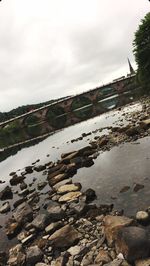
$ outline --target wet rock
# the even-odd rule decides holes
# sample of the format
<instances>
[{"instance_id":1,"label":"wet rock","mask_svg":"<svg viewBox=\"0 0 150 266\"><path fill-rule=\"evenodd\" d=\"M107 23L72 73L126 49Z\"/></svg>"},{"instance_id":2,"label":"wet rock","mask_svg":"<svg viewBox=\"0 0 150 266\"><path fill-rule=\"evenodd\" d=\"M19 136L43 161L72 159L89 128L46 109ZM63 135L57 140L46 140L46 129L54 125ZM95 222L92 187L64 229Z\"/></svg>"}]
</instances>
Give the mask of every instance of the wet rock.
<instances>
[{"instance_id":1,"label":"wet rock","mask_svg":"<svg viewBox=\"0 0 150 266\"><path fill-rule=\"evenodd\" d=\"M5 213L9 211L10 211L10 206L9 202L7 202L3 203L3 204L0 208L0 213Z\"/></svg>"},{"instance_id":2,"label":"wet rock","mask_svg":"<svg viewBox=\"0 0 150 266\"><path fill-rule=\"evenodd\" d=\"M23 176L19 176L15 175L10 179L10 183L13 187L14 186L20 183L24 180L25 177Z\"/></svg>"},{"instance_id":3,"label":"wet rock","mask_svg":"<svg viewBox=\"0 0 150 266\"><path fill-rule=\"evenodd\" d=\"M53 233L58 229L63 226L63 223L61 222L54 222L56 223L51 223L45 228L45 232L48 233L52 234Z\"/></svg>"},{"instance_id":4,"label":"wet rock","mask_svg":"<svg viewBox=\"0 0 150 266\"><path fill-rule=\"evenodd\" d=\"M0 200L4 200L11 199L13 198L13 194L11 188L8 186L6 186L0 193Z\"/></svg>"},{"instance_id":5,"label":"wet rock","mask_svg":"<svg viewBox=\"0 0 150 266\"><path fill-rule=\"evenodd\" d=\"M27 265L34 265L36 263L41 261L43 257L43 253L36 244L35 246L32 246L27 249L26 256L26 261Z\"/></svg>"},{"instance_id":6,"label":"wet rock","mask_svg":"<svg viewBox=\"0 0 150 266\"><path fill-rule=\"evenodd\" d=\"M79 152L78 151L74 151L76 152L68 153L68 155L66 154L62 154L61 156L62 158L61 163L66 163L64 164L70 163L70 160L76 157L77 157ZM65 156L66 155L68 156Z\"/></svg>"},{"instance_id":7,"label":"wet rock","mask_svg":"<svg viewBox=\"0 0 150 266\"><path fill-rule=\"evenodd\" d=\"M129 226L131 227L121 228L119 229L117 235L116 241L115 243L117 252L120 253L122 253L125 259L130 262L134 262L135 260L147 258L149 255L150 250L148 237L147 235L147 231L141 228L133 226Z\"/></svg>"},{"instance_id":8,"label":"wet rock","mask_svg":"<svg viewBox=\"0 0 150 266\"><path fill-rule=\"evenodd\" d=\"M32 166L29 166L25 167L26 174L27 173L30 174L28 173L33 173L33 167Z\"/></svg>"},{"instance_id":9,"label":"wet rock","mask_svg":"<svg viewBox=\"0 0 150 266\"><path fill-rule=\"evenodd\" d=\"M21 243L24 245L29 243L35 238L35 234L31 234L21 240Z\"/></svg>"},{"instance_id":10,"label":"wet rock","mask_svg":"<svg viewBox=\"0 0 150 266\"><path fill-rule=\"evenodd\" d=\"M13 219L9 219L6 223L5 229L6 235L10 238L15 236L20 230L20 224L14 220Z\"/></svg>"},{"instance_id":11,"label":"wet rock","mask_svg":"<svg viewBox=\"0 0 150 266\"><path fill-rule=\"evenodd\" d=\"M17 172L12 172L8 175L10 176L14 176L16 173Z\"/></svg>"},{"instance_id":12,"label":"wet rock","mask_svg":"<svg viewBox=\"0 0 150 266\"><path fill-rule=\"evenodd\" d=\"M106 145L107 145L108 141L109 141L108 136L102 136L100 139L99 137L98 144L100 148Z\"/></svg>"},{"instance_id":13,"label":"wet rock","mask_svg":"<svg viewBox=\"0 0 150 266\"><path fill-rule=\"evenodd\" d=\"M72 226L68 225L65 225L65 226L58 230L53 234L49 237L49 240L52 244L53 245L57 248L60 248L69 247L76 243L76 241L77 243L80 237L80 235L77 230L75 230Z\"/></svg>"},{"instance_id":14,"label":"wet rock","mask_svg":"<svg viewBox=\"0 0 150 266\"><path fill-rule=\"evenodd\" d=\"M112 246L112 245L116 239L118 232L119 229L123 227L131 225L133 223L133 219L127 218L129 217L121 216L115 216L107 215L104 220L105 232L106 237L108 245L111 246Z\"/></svg>"},{"instance_id":15,"label":"wet rock","mask_svg":"<svg viewBox=\"0 0 150 266\"><path fill-rule=\"evenodd\" d=\"M44 182L39 182L37 185L38 190L42 190L47 184L46 180L45 182L43 181Z\"/></svg>"},{"instance_id":16,"label":"wet rock","mask_svg":"<svg viewBox=\"0 0 150 266\"><path fill-rule=\"evenodd\" d=\"M143 223L147 223L150 219L148 212L144 211L138 211L136 214L136 220L139 222Z\"/></svg>"},{"instance_id":17,"label":"wet rock","mask_svg":"<svg viewBox=\"0 0 150 266\"><path fill-rule=\"evenodd\" d=\"M121 193L127 192L130 188L130 186L125 186L120 190L120 194Z\"/></svg>"},{"instance_id":18,"label":"wet rock","mask_svg":"<svg viewBox=\"0 0 150 266\"><path fill-rule=\"evenodd\" d=\"M50 217L49 213L45 211L46 212L40 213L36 216L32 222L32 226L39 230L43 230L47 225L50 221Z\"/></svg>"},{"instance_id":19,"label":"wet rock","mask_svg":"<svg viewBox=\"0 0 150 266\"><path fill-rule=\"evenodd\" d=\"M21 182L20 187L21 190L25 190L27 188L27 184L25 182Z\"/></svg>"},{"instance_id":20,"label":"wet rock","mask_svg":"<svg viewBox=\"0 0 150 266\"><path fill-rule=\"evenodd\" d=\"M79 183L77 184L67 184L62 186L58 188L57 193L62 194L64 194L68 192L72 192L77 191L81 189L81 185Z\"/></svg>"},{"instance_id":21,"label":"wet rock","mask_svg":"<svg viewBox=\"0 0 150 266\"><path fill-rule=\"evenodd\" d=\"M84 215L87 211L89 208L89 206L84 202L79 200L79 203L74 203L74 202L70 204L69 209L70 207L71 212L72 212L78 215L79 216Z\"/></svg>"},{"instance_id":22,"label":"wet rock","mask_svg":"<svg viewBox=\"0 0 150 266\"><path fill-rule=\"evenodd\" d=\"M24 202L25 203L20 204L15 210L13 214L14 217L17 222L21 224L25 224L26 222L30 222L33 218L33 213L32 209L28 203Z\"/></svg>"},{"instance_id":23,"label":"wet rock","mask_svg":"<svg viewBox=\"0 0 150 266\"><path fill-rule=\"evenodd\" d=\"M86 157L88 158L85 158L82 164L82 167L91 167L94 163L93 159L90 157Z\"/></svg>"},{"instance_id":24,"label":"wet rock","mask_svg":"<svg viewBox=\"0 0 150 266\"><path fill-rule=\"evenodd\" d=\"M51 201L47 207L47 211L49 214L51 218L51 221L58 221L64 218L65 216L65 212L62 210L60 205Z\"/></svg>"},{"instance_id":25,"label":"wet rock","mask_svg":"<svg viewBox=\"0 0 150 266\"><path fill-rule=\"evenodd\" d=\"M67 178L68 177L67 174L63 173L64 174L59 174L55 176L52 178L48 179L50 186L54 186L55 185L59 182Z\"/></svg>"},{"instance_id":26,"label":"wet rock","mask_svg":"<svg viewBox=\"0 0 150 266\"><path fill-rule=\"evenodd\" d=\"M71 192L67 193L59 198L59 202L69 202L73 201L78 198L78 197L82 195L83 194L79 191L74 191L76 192Z\"/></svg>"},{"instance_id":27,"label":"wet rock","mask_svg":"<svg viewBox=\"0 0 150 266\"><path fill-rule=\"evenodd\" d=\"M134 188L133 189L134 192L138 192L140 190L144 188L144 185L140 184L135 184Z\"/></svg>"},{"instance_id":28,"label":"wet rock","mask_svg":"<svg viewBox=\"0 0 150 266\"><path fill-rule=\"evenodd\" d=\"M98 263L103 263L103 264L111 262L111 259L108 252L109 251L101 250L97 253L99 254L96 256L95 263L100 264Z\"/></svg>"},{"instance_id":29,"label":"wet rock","mask_svg":"<svg viewBox=\"0 0 150 266\"><path fill-rule=\"evenodd\" d=\"M135 266L150 266L150 258L149 258L142 260L138 260L135 262Z\"/></svg>"},{"instance_id":30,"label":"wet rock","mask_svg":"<svg viewBox=\"0 0 150 266\"><path fill-rule=\"evenodd\" d=\"M23 245L19 244L14 247L10 249L9 254L9 258L7 264L7 265L12 266L24 265L25 263L25 254L23 253L22 246Z\"/></svg>"},{"instance_id":31,"label":"wet rock","mask_svg":"<svg viewBox=\"0 0 150 266\"><path fill-rule=\"evenodd\" d=\"M86 202L88 202L92 201L96 198L96 194L94 190L90 188L85 191L86 198Z\"/></svg>"},{"instance_id":32,"label":"wet rock","mask_svg":"<svg viewBox=\"0 0 150 266\"><path fill-rule=\"evenodd\" d=\"M22 190L17 194L20 196L27 196L30 192L28 188Z\"/></svg>"},{"instance_id":33,"label":"wet rock","mask_svg":"<svg viewBox=\"0 0 150 266\"><path fill-rule=\"evenodd\" d=\"M25 202L25 199L23 198L19 198L21 199L16 200L13 205L15 209L17 207L24 202Z\"/></svg>"},{"instance_id":34,"label":"wet rock","mask_svg":"<svg viewBox=\"0 0 150 266\"><path fill-rule=\"evenodd\" d=\"M41 165L34 167L34 170L38 172L42 171L46 169L46 166L44 165Z\"/></svg>"}]
</instances>

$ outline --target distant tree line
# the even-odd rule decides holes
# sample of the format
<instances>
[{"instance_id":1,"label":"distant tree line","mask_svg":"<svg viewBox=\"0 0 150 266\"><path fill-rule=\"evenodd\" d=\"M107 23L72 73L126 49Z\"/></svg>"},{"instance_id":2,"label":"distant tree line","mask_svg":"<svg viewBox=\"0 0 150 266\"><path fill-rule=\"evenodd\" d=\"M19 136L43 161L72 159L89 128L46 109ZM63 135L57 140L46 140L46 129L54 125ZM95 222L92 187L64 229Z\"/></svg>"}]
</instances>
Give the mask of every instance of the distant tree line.
<instances>
[{"instance_id":1,"label":"distant tree line","mask_svg":"<svg viewBox=\"0 0 150 266\"><path fill-rule=\"evenodd\" d=\"M135 34L135 38L133 43L134 47L134 53L137 65L138 65L137 78L138 82L140 83L142 87L144 92L149 93L150 91L150 13L148 13L141 22L138 29Z\"/></svg>"}]
</instances>

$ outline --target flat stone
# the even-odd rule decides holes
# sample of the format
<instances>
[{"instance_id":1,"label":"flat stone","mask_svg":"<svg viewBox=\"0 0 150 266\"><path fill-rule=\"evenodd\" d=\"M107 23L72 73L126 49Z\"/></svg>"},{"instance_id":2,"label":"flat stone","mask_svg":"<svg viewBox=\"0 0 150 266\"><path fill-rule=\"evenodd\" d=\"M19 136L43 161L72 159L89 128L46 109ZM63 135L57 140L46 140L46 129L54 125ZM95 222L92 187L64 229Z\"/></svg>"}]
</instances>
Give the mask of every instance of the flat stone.
<instances>
[{"instance_id":1,"label":"flat stone","mask_svg":"<svg viewBox=\"0 0 150 266\"><path fill-rule=\"evenodd\" d=\"M64 193L70 192L77 191L81 189L81 186L78 184L68 184L64 185L58 188L57 193L62 194L66 194Z\"/></svg>"},{"instance_id":2,"label":"flat stone","mask_svg":"<svg viewBox=\"0 0 150 266\"><path fill-rule=\"evenodd\" d=\"M61 222L57 222L49 224L45 229L45 232L48 233L53 233L58 229L63 226L63 223Z\"/></svg>"},{"instance_id":3,"label":"flat stone","mask_svg":"<svg viewBox=\"0 0 150 266\"><path fill-rule=\"evenodd\" d=\"M121 216L115 216L107 215L104 220L105 229L105 233L107 241L109 246L112 246L114 242L116 239L117 234L119 229L123 227L131 225L133 223L133 219L127 218L129 217Z\"/></svg>"},{"instance_id":4,"label":"flat stone","mask_svg":"<svg viewBox=\"0 0 150 266\"><path fill-rule=\"evenodd\" d=\"M133 226L131 226L129 227L120 228L118 231L118 232L115 244L116 246L117 253L122 253L125 259L130 262L134 262L136 260L147 258L149 255L150 249L149 245L150 243L148 237L147 231L141 228Z\"/></svg>"},{"instance_id":5,"label":"flat stone","mask_svg":"<svg viewBox=\"0 0 150 266\"><path fill-rule=\"evenodd\" d=\"M78 191L74 192L70 192L64 195L59 198L59 202L70 202L76 199L80 196L82 195L82 193Z\"/></svg>"},{"instance_id":6,"label":"flat stone","mask_svg":"<svg viewBox=\"0 0 150 266\"><path fill-rule=\"evenodd\" d=\"M59 182L67 178L68 176L64 173L60 174L59 174L49 179L49 182L50 186L54 186L55 185Z\"/></svg>"},{"instance_id":7,"label":"flat stone","mask_svg":"<svg viewBox=\"0 0 150 266\"><path fill-rule=\"evenodd\" d=\"M6 186L0 193L0 200L4 200L11 199L13 198L13 194L11 188L8 186Z\"/></svg>"},{"instance_id":8,"label":"flat stone","mask_svg":"<svg viewBox=\"0 0 150 266\"><path fill-rule=\"evenodd\" d=\"M26 255L26 259L27 265L34 265L36 263L41 261L43 257L43 254L40 248L36 245L34 246L32 246L27 249Z\"/></svg>"},{"instance_id":9,"label":"flat stone","mask_svg":"<svg viewBox=\"0 0 150 266\"><path fill-rule=\"evenodd\" d=\"M23 224L27 222L30 222L33 218L33 213L32 209L28 203L24 202L25 203L20 204L16 209L13 214L14 218L15 218L16 222Z\"/></svg>"},{"instance_id":10,"label":"flat stone","mask_svg":"<svg viewBox=\"0 0 150 266\"><path fill-rule=\"evenodd\" d=\"M0 208L0 213L6 213L6 212L10 211L10 206L9 202L5 202Z\"/></svg>"},{"instance_id":11,"label":"flat stone","mask_svg":"<svg viewBox=\"0 0 150 266\"><path fill-rule=\"evenodd\" d=\"M65 226L58 230L53 234L49 237L49 240L52 244L53 245L57 248L60 248L69 247L76 243L79 240L80 236L80 235L77 230L75 230L72 226L68 225L65 225Z\"/></svg>"},{"instance_id":12,"label":"flat stone","mask_svg":"<svg viewBox=\"0 0 150 266\"><path fill-rule=\"evenodd\" d=\"M19 198L21 199L16 200L13 205L15 209L17 207L24 202L25 202L25 199L23 198Z\"/></svg>"},{"instance_id":13,"label":"flat stone","mask_svg":"<svg viewBox=\"0 0 150 266\"><path fill-rule=\"evenodd\" d=\"M67 250L70 254L72 256L78 255L80 252L82 248L80 248L82 247L77 245L72 247L71 247Z\"/></svg>"},{"instance_id":14,"label":"flat stone","mask_svg":"<svg viewBox=\"0 0 150 266\"><path fill-rule=\"evenodd\" d=\"M135 266L150 266L150 258L146 258L148 259L140 260L135 261Z\"/></svg>"}]
</instances>

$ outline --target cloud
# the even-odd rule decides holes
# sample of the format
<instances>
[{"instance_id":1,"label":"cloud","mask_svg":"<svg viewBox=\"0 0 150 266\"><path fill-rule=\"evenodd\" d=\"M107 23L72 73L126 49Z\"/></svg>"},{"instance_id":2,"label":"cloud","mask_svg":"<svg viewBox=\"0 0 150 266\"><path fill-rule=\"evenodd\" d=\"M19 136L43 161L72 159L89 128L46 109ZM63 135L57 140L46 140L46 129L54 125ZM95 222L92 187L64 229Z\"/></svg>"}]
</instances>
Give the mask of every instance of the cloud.
<instances>
[{"instance_id":1,"label":"cloud","mask_svg":"<svg viewBox=\"0 0 150 266\"><path fill-rule=\"evenodd\" d=\"M140 21L149 10L149 3L138 0L126 1L115 0L111 3L110 0L101 1L97 0L45 0L44 2L39 0L23 0L5 1L0 2L0 95L0 111L9 110L23 104L36 103L72 94L78 93L108 81L120 75L124 75L128 72L127 59L128 55L135 66L134 59L132 52L132 42L134 37L134 33L137 28Z\"/></svg>"}]
</instances>

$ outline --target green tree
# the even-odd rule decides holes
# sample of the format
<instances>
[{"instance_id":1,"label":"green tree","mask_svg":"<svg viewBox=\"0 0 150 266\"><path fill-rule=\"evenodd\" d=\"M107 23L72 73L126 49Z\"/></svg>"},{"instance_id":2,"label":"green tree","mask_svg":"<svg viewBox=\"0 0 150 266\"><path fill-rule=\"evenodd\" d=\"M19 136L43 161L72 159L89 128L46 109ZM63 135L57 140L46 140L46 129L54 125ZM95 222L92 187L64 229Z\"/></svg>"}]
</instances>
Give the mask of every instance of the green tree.
<instances>
[{"instance_id":1,"label":"green tree","mask_svg":"<svg viewBox=\"0 0 150 266\"><path fill-rule=\"evenodd\" d=\"M133 43L134 47L134 53L135 57L138 67L137 77L143 88L148 92L150 92L150 13L148 13L141 22L138 29L135 34L135 38Z\"/></svg>"}]
</instances>

